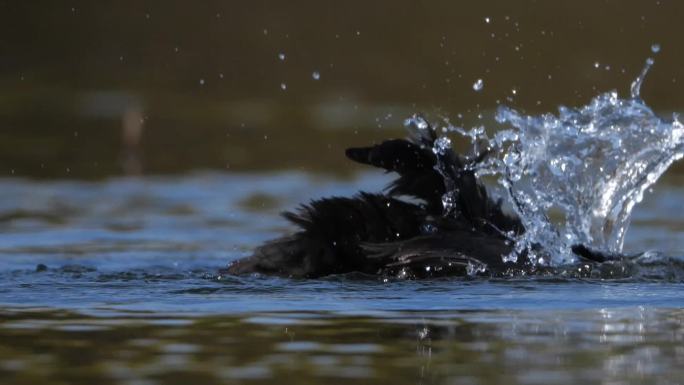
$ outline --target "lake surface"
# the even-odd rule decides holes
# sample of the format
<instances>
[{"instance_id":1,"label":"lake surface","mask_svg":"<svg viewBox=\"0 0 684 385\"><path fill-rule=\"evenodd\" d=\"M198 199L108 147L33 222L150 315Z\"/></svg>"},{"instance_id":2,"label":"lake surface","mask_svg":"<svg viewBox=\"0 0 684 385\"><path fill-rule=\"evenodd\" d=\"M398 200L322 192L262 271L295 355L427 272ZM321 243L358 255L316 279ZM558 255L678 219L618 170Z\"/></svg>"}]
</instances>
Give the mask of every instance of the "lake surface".
<instances>
[{"instance_id":1,"label":"lake surface","mask_svg":"<svg viewBox=\"0 0 684 385\"><path fill-rule=\"evenodd\" d=\"M367 172L349 180L292 172L271 174L194 173L183 176L108 179L100 182L0 180L0 376L4 384L45 383L179 384L184 383L343 383L469 384L678 383L684 362L684 287L679 275L606 280L553 277L502 279L447 279L416 281L389 280L355 275L314 280L220 276L218 270L234 259L247 255L254 246L290 228L276 213L309 198L382 188L389 176ZM627 241L627 250L657 249L676 256L683 243L684 220L678 215L682 193L676 174L657 186L637 210Z\"/></svg>"}]
</instances>

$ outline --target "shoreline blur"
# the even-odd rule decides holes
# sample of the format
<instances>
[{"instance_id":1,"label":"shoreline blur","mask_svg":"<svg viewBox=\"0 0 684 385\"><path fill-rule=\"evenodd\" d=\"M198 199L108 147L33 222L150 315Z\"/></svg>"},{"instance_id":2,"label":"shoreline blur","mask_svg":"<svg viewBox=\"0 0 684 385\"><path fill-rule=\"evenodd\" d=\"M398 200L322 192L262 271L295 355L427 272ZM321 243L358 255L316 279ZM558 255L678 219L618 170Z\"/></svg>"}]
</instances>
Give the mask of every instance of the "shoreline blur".
<instances>
[{"instance_id":1,"label":"shoreline blur","mask_svg":"<svg viewBox=\"0 0 684 385\"><path fill-rule=\"evenodd\" d=\"M138 2L0 3L5 40L0 45L0 176L12 177L97 179L110 176L184 173L195 169L235 172L264 172L290 169L343 176L359 170L344 159L343 148L403 135L402 120L420 111L434 120L447 116L456 125L486 125L497 105L506 104L529 113L555 112L558 105L581 106L598 93L616 89L624 95L649 55L657 60L643 87L642 97L658 112L684 111L679 84L684 80L684 54L679 49L679 15L684 14L684 3L628 1L553 3L530 1L490 1L465 5L444 0L421 5L407 0L393 2L391 7L358 1L323 5L315 1L238 3L214 0L190 7L187 2L153 0ZM481 91L472 90L477 78L484 80ZM656 55L650 51L654 43L663 48Z\"/></svg>"}]
</instances>

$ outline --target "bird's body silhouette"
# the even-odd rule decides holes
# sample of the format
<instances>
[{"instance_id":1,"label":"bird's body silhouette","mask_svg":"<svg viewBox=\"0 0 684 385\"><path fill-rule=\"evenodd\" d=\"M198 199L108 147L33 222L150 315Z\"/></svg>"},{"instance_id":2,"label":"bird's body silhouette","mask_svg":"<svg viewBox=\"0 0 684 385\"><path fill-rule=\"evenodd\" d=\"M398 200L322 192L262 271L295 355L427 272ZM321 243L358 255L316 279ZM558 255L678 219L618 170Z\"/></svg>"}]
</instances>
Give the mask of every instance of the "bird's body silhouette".
<instances>
[{"instance_id":1,"label":"bird's body silhouette","mask_svg":"<svg viewBox=\"0 0 684 385\"><path fill-rule=\"evenodd\" d=\"M494 201L469 166L481 160L477 155L473 160L457 155L450 147L435 150L436 131L429 127L421 129L414 127L409 138L388 140L374 146L347 149L346 156L352 160L397 173L398 177L381 193L361 192L352 197L331 197L313 201L294 212L283 213L284 217L300 228L297 232L268 242L257 248L251 256L233 262L227 269L226 273L242 275L255 273L297 278L314 278L329 275L356 272L418 278L426 277L481 274L499 275L514 269L524 269L529 263L523 252L515 262L504 262L503 257L514 252L512 238L524 232L524 227L516 215L504 212L500 201ZM576 246L572 250L582 258L599 262L606 256L583 246ZM449 210L445 212L443 199L449 191L451 199Z\"/></svg>"}]
</instances>

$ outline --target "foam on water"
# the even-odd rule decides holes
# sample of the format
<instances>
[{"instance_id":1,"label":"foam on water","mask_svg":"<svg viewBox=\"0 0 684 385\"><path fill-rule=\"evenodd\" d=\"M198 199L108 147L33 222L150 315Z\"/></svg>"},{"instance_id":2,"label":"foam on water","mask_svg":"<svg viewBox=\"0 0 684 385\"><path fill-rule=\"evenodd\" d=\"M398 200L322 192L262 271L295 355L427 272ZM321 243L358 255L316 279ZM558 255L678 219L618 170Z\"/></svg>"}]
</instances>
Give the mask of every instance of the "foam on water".
<instances>
[{"instance_id":1,"label":"foam on water","mask_svg":"<svg viewBox=\"0 0 684 385\"><path fill-rule=\"evenodd\" d=\"M495 175L507 193L510 203L525 225L527 231L516 239L516 252L506 256L505 260L516 260L521 251L527 251L534 262L558 264L572 262L571 246L580 243L599 249L621 252L633 208L642 198L643 194L667 169L673 162L684 155L684 127L675 113L670 120L659 118L640 97L640 87L654 60L649 57L642 72L632 84L630 98L620 98L615 90L595 96L586 106L575 108L561 106L557 114L548 113L536 116L526 115L503 105L496 112L496 120L505 127L490 138L481 127L468 131L449 125L447 131L456 132L469 138L476 148L487 150L490 155L485 161L474 166L478 175ZM544 250L544 255L536 255L536 250ZM442 146L443 141L438 140L435 147ZM450 212L445 203L445 213Z\"/></svg>"}]
</instances>

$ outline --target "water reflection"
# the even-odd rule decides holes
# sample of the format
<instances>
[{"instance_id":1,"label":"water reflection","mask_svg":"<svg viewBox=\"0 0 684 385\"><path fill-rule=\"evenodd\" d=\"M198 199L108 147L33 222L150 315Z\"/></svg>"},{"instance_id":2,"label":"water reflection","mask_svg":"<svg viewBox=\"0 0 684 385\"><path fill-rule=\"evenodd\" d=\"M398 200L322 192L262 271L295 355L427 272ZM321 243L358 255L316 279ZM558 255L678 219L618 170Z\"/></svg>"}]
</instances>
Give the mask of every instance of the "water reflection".
<instances>
[{"instance_id":1,"label":"water reflection","mask_svg":"<svg viewBox=\"0 0 684 385\"><path fill-rule=\"evenodd\" d=\"M684 331L684 313L679 310L639 308L570 312L387 312L370 317L330 313L271 313L190 318L148 313L120 313L114 316L93 318L74 313L33 309L4 309L0 316L0 375L11 383L37 382L44 383L153 383L176 384L198 381L211 384L232 381L299 383L311 381L348 381L360 383L373 379L402 384L499 383L525 384L620 383L675 383L682 374ZM179 321L174 323L157 323L162 317Z\"/></svg>"}]
</instances>

